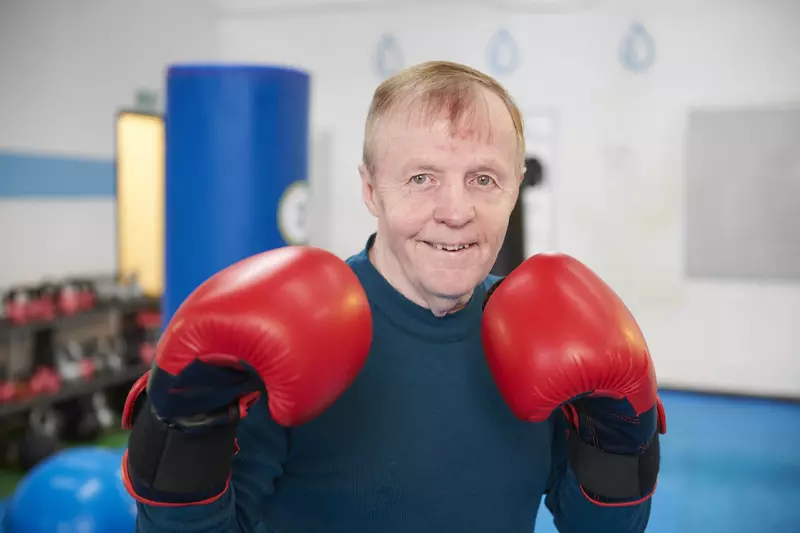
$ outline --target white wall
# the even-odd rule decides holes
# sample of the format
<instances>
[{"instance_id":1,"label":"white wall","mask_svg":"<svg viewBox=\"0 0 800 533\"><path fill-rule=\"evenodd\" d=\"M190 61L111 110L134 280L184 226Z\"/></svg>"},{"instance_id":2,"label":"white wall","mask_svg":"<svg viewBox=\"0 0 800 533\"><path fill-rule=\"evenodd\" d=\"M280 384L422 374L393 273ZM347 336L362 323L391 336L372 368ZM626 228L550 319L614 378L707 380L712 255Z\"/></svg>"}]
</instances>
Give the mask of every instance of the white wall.
<instances>
[{"instance_id":1,"label":"white wall","mask_svg":"<svg viewBox=\"0 0 800 533\"><path fill-rule=\"evenodd\" d=\"M114 180L114 121L118 110L134 105L136 89L162 90L165 66L174 61L213 60L216 47L213 17L204 2L195 0L138 0L132 3L121 0L2 0L0 8L0 153L22 154L31 160L41 157L105 163L108 180ZM0 288L18 282L37 282L44 277L113 272L115 265L114 198L105 191L65 196L58 186L53 191L39 190L32 194L0 198ZM60 177L52 175L43 181L51 183ZM58 163L46 167L58 173ZM15 176L0 176L10 180Z\"/></svg>"},{"instance_id":2,"label":"white wall","mask_svg":"<svg viewBox=\"0 0 800 533\"><path fill-rule=\"evenodd\" d=\"M456 15L451 5L384 9L379 2L355 2L356 8L275 8L279 1L228 1L219 21L219 54L223 59L286 64L307 68L313 75L313 131L329 135L328 246L343 257L359 250L374 223L361 203L357 181L363 123L372 91L382 77L373 69L377 44L388 33L400 45L390 56L405 65L429 59L453 59L490 71L486 46L499 29L505 28L516 42L521 60L518 70L497 77L507 85L529 117L547 114L553 117L554 245L593 266L622 294L641 322L652 349L662 384L739 392L800 395L800 287L791 284L711 283L688 281L683 276L683 208L684 146L688 110L699 107L766 105L800 102L800 33L796 32L800 4L786 0L643 1L585 2L593 8L570 13L544 14L469 5ZM617 59L620 43L633 21L642 21L656 42L656 60L650 70L636 74L623 69Z\"/></svg>"}]
</instances>

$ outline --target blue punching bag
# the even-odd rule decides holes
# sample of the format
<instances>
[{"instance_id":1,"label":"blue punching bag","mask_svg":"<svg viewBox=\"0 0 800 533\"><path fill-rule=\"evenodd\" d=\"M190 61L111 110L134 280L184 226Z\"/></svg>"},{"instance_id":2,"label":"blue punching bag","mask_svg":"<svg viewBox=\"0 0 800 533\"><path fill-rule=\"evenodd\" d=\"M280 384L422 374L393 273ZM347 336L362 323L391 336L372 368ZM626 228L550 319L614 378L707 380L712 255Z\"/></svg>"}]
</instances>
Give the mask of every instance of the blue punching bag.
<instances>
[{"instance_id":1,"label":"blue punching bag","mask_svg":"<svg viewBox=\"0 0 800 533\"><path fill-rule=\"evenodd\" d=\"M305 201L307 194L310 80L308 73L288 68L264 66L205 66L181 65L171 67L167 74L166 128L165 255L165 290L162 304L163 324L167 323L185 298L201 283L218 271L246 257L290 244L305 244Z\"/></svg>"}]
</instances>

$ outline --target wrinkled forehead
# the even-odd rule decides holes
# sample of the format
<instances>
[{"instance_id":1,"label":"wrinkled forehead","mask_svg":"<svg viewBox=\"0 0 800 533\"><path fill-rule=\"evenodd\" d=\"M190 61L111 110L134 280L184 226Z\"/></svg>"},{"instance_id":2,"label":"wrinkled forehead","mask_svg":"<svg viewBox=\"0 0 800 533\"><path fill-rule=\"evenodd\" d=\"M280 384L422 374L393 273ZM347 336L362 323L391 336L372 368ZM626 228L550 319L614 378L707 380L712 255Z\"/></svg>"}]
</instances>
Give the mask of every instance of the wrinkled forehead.
<instances>
[{"instance_id":1,"label":"wrinkled forehead","mask_svg":"<svg viewBox=\"0 0 800 533\"><path fill-rule=\"evenodd\" d=\"M439 132L444 129L450 137L486 144L516 143L516 132L509 111L498 96L478 88L469 87L455 92L444 94L410 95L398 102L387 114L383 121L382 128L389 136L406 135L412 132Z\"/></svg>"},{"instance_id":2,"label":"wrinkled forehead","mask_svg":"<svg viewBox=\"0 0 800 533\"><path fill-rule=\"evenodd\" d=\"M421 98L407 98L389 112L389 123L397 129L409 131L431 131L446 128L449 135L482 143L490 143L498 141L497 137L510 134L514 137L514 127L507 109L495 94L487 94L479 89L469 88L453 95L427 95Z\"/></svg>"}]
</instances>

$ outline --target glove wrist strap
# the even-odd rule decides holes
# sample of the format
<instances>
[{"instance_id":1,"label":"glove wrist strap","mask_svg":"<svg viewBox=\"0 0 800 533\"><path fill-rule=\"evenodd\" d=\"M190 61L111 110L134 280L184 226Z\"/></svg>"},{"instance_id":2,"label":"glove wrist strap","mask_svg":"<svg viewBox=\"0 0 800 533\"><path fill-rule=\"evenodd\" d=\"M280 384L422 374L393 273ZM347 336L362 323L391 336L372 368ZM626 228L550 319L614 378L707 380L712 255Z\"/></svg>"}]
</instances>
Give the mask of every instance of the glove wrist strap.
<instances>
[{"instance_id":1,"label":"glove wrist strap","mask_svg":"<svg viewBox=\"0 0 800 533\"><path fill-rule=\"evenodd\" d=\"M629 505L637 503L649 497L655 489L660 463L660 450L658 433L655 434L650 444L641 455L624 455L608 453L583 441L574 429L569 436L570 465L586 496L598 504Z\"/></svg>"},{"instance_id":2,"label":"glove wrist strap","mask_svg":"<svg viewBox=\"0 0 800 533\"><path fill-rule=\"evenodd\" d=\"M123 462L123 473L126 484L137 500L153 505L188 505L209 503L219 498L227 489L236 448L236 436L237 424L231 423L208 426L201 432L189 432L174 426L165 425L153 412L148 399L144 398L140 405L131 429L127 454Z\"/></svg>"}]
</instances>

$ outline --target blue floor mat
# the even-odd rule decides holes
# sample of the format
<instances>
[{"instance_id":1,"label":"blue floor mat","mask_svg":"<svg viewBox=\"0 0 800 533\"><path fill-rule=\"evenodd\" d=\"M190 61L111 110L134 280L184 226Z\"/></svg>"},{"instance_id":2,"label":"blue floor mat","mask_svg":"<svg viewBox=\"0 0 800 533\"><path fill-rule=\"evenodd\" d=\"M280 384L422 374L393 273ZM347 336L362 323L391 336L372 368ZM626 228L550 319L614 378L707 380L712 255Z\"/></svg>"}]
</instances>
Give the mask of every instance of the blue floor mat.
<instances>
[{"instance_id":1,"label":"blue floor mat","mask_svg":"<svg viewBox=\"0 0 800 533\"><path fill-rule=\"evenodd\" d=\"M668 431L662 440L662 467L658 489L654 498L648 533L800 533L800 405L762 400L726 398L665 391L662 396L667 414ZM542 506L535 527L535 533L556 533L549 511Z\"/></svg>"}]
</instances>

